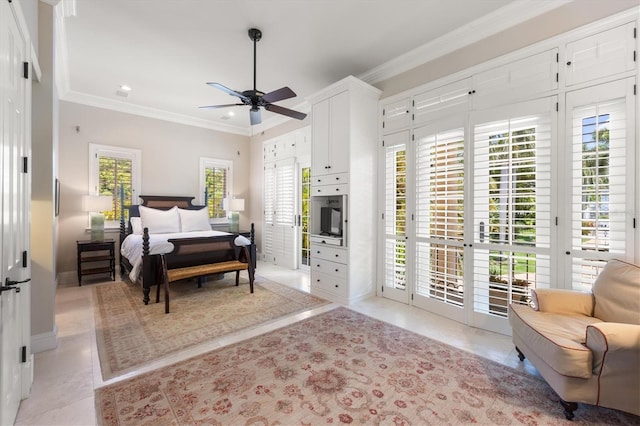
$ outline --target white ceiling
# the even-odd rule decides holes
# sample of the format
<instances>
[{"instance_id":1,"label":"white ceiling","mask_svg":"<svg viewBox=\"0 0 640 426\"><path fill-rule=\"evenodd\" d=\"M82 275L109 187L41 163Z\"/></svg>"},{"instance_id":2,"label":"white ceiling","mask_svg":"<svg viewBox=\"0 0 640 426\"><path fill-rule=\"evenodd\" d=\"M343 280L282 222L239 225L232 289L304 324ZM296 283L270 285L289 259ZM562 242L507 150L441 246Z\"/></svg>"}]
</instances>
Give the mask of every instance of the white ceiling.
<instances>
[{"instance_id":1,"label":"white ceiling","mask_svg":"<svg viewBox=\"0 0 640 426\"><path fill-rule=\"evenodd\" d=\"M69 7L74 0L63 0L58 6L58 86L61 99L236 133L249 135L283 121L283 117L266 111L262 111L263 125L251 127L249 123L249 107L241 106L224 109L199 109L204 105L236 103L237 99L208 86L205 82L217 82L238 91L253 89L253 43L246 34L249 28L258 27L264 35L257 45L257 89L266 93L288 85L299 96L276 104L307 112L306 97L349 75L358 76L372 84L390 76L536 15L567 2L556 0L161 0L75 0L75 16L62 17L63 6ZM116 95L122 83L133 89L127 98ZM235 117L224 119L232 109Z\"/></svg>"}]
</instances>

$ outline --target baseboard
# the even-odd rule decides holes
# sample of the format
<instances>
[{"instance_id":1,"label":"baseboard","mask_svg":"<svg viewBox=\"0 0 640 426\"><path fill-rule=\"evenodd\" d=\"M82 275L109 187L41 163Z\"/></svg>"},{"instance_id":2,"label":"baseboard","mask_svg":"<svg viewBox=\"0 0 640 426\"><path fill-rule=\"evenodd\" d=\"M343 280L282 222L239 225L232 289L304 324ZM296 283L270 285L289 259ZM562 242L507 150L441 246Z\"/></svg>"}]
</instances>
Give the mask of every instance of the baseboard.
<instances>
[{"instance_id":1,"label":"baseboard","mask_svg":"<svg viewBox=\"0 0 640 426\"><path fill-rule=\"evenodd\" d=\"M57 348L57 337L58 327L54 323L54 327L53 331L37 335L31 336L31 353L35 354L41 352Z\"/></svg>"},{"instance_id":2,"label":"baseboard","mask_svg":"<svg viewBox=\"0 0 640 426\"><path fill-rule=\"evenodd\" d=\"M62 285L75 284L77 285L78 281L77 280L77 273L75 270L73 271L58 272L57 281L58 285Z\"/></svg>"}]
</instances>

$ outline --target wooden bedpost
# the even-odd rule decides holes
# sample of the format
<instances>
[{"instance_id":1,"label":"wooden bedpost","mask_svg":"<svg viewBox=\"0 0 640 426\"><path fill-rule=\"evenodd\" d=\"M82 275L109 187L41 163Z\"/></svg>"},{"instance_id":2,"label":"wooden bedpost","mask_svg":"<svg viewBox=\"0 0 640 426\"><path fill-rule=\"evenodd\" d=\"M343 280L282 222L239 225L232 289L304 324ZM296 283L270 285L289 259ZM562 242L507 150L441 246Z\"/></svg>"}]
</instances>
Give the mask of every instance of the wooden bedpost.
<instances>
[{"instance_id":1,"label":"wooden bedpost","mask_svg":"<svg viewBox=\"0 0 640 426\"><path fill-rule=\"evenodd\" d=\"M143 277L151 277L152 275L151 269L152 269L150 253L149 232L147 227L143 228L142 249L142 271ZM150 299L149 295L150 291L150 285L153 283L146 283L143 278L142 286L143 288L143 301L145 305L148 305Z\"/></svg>"},{"instance_id":2,"label":"wooden bedpost","mask_svg":"<svg viewBox=\"0 0 640 426\"><path fill-rule=\"evenodd\" d=\"M250 249L250 257L251 257L250 261L254 270L256 269L257 261L257 250L255 242L255 228L254 223L251 223L250 232L250 240L251 244Z\"/></svg>"},{"instance_id":3,"label":"wooden bedpost","mask_svg":"<svg viewBox=\"0 0 640 426\"><path fill-rule=\"evenodd\" d=\"M124 214L121 214L120 219L120 229L119 246L119 250L118 250L120 262L120 274L122 277L125 273L125 271L123 257L120 253L121 253L121 248L124 240L126 236L126 231L124 218Z\"/></svg>"}]
</instances>

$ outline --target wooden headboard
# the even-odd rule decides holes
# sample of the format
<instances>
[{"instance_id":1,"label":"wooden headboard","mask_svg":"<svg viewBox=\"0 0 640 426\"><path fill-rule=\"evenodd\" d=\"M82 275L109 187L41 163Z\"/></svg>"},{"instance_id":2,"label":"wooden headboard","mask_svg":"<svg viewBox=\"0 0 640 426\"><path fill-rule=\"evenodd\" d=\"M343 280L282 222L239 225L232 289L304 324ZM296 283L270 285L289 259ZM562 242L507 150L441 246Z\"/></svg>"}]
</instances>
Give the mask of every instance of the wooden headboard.
<instances>
[{"instance_id":1,"label":"wooden headboard","mask_svg":"<svg viewBox=\"0 0 640 426\"><path fill-rule=\"evenodd\" d=\"M121 234L127 235L131 233L132 231L130 222L125 217L129 218L134 217L139 217L139 207L140 205L161 210L168 210L176 206L179 208L193 210L198 210L207 207L202 205L193 205L194 196L179 196L145 195L141 195L138 197L142 200L142 204L136 205L122 206L123 212L128 211L128 215L122 214L120 224Z\"/></svg>"}]
</instances>

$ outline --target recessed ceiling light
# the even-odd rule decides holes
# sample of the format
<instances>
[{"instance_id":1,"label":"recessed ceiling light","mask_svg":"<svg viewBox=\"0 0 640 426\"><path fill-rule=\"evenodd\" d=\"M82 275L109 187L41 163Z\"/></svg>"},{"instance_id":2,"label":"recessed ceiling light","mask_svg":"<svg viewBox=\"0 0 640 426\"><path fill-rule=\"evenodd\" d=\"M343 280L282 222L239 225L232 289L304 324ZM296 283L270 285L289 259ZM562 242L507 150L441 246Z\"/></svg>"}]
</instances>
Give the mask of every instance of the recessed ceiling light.
<instances>
[{"instance_id":1,"label":"recessed ceiling light","mask_svg":"<svg viewBox=\"0 0 640 426\"><path fill-rule=\"evenodd\" d=\"M131 91L131 87L127 85L124 84L120 86L120 90L127 92L130 92Z\"/></svg>"},{"instance_id":2,"label":"recessed ceiling light","mask_svg":"<svg viewBox=\"0 0 640 426\"><path fill-rule=\"evenodd\" d=\"M228 115L232 117L233 116L236 114L232 111L230 111L229 110Z\"/></svg>"}]
</instances>

